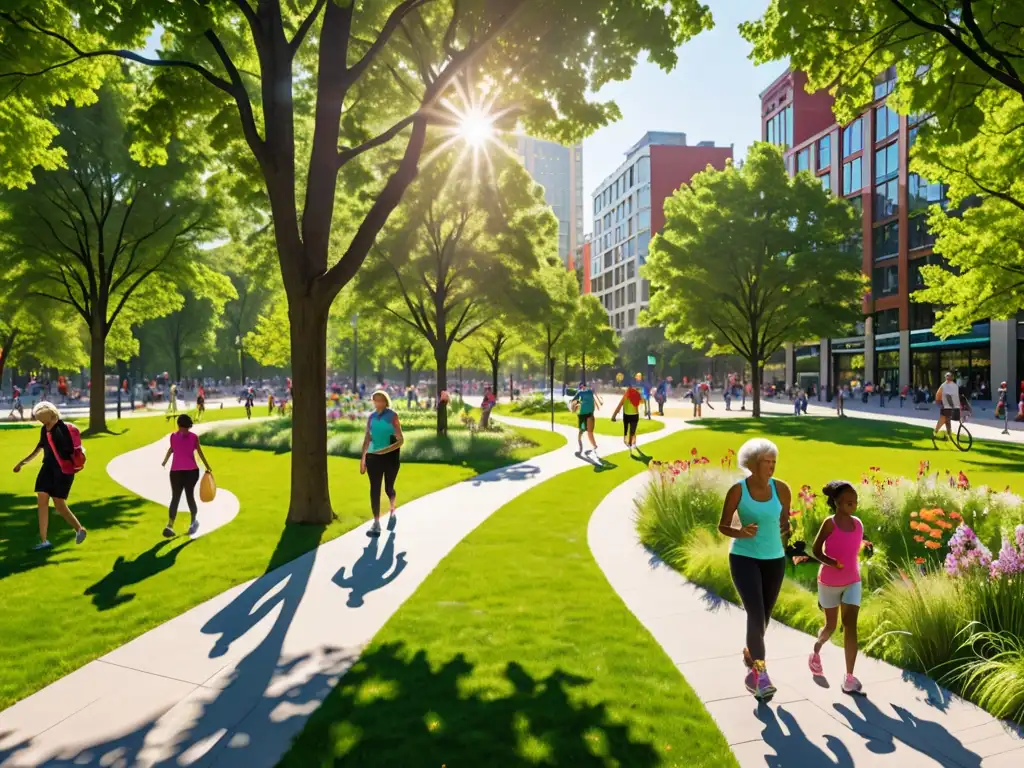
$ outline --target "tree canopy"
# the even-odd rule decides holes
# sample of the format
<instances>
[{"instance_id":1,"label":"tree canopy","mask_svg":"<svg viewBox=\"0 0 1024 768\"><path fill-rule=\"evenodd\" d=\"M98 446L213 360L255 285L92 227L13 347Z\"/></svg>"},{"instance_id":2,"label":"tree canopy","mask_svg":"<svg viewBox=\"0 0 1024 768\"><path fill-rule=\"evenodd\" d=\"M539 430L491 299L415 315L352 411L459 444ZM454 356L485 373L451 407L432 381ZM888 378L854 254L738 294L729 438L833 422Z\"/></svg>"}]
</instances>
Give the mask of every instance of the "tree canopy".
<instances>
[{"instance_id":1,"label":"tree canopy","mask_svg":"<svg viewBox=\"0 0 1024 768\"><path fill-rule=\"evenodd\" d=\"M858 255L845 246L857 230L858 221L850 205L823 189L818 181L803 173L789 179L778 148L762 143L752 145L742 169L730 164L724 171L708 170L697 175L665 202L666 225L652 242L651 254L642 272L651 282L652 296L648 319L665 323L667 338L701 347L710 343L712 352L733 351L749 361L756 382L760 382L763 363L786 342L800 343L832 333L860 317L865 284ZM759 387L755 387L754 415L759 416Z\"/></svg>"},{"instance_id":2,"label":"tree canopy","mask_svg":"<svg viewBox=\"0 0 1024 768\"><path fill-rule=\"evenodd\" d=\"M580 296L566 339L565 347L570 361L579 366L582 378L585 382L588 370L611 364L615 361L620 339L614 329L610 326L607 312L598 297L592 294Z\"/></svg>"}]
</instances>

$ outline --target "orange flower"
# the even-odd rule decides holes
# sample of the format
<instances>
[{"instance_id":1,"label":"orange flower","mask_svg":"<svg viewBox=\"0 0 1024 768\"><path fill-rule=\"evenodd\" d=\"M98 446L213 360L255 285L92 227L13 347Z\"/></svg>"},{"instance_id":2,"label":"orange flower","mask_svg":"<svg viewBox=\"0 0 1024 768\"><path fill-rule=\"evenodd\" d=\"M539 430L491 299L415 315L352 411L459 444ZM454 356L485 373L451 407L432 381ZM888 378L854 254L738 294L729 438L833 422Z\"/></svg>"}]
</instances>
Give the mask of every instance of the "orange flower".
<instances>
[{"instance_id":1,"label":"orange flower","mask_svg":"<svg viewBox=\"0 0 1024 768\"><path fill-rule=\"evenodd\" d=\"M916 557L914 561L917 564L923 564L926 560L922 557Z\"/></svg>"},{"instance_id":2,"label":"orange flower","mask_svg":"<svg viewBox=\"0 0 1024 768\"><path fill-rule=\"evenodd\" d=\"M920 535L916 535L915 537L914 535L914 540L919 543L921 543L925 542L925 537Z\"/></svg>"},{"instance_id":3,"label":"orange flower","mask_svg":"<svg viewBox=\"0 0 1024 768\"><path fill-rule=\"evenodd\" d=\"M911 521L908 526L913 530L918 530L919 528L922 524L915 521Z\"/></svg>"},{"instance_id":4,"label":"orange flower","mask_svg":"<svg viewBox=\"0 0 1024 768\"><path fill-rule=\"evenodd\" d=\"M937 529L929 531L929 534L932 538L941 539L942 535L942 531Z\"/></svg>"},{"instance_id":5,"label":"orange flower","mask_svg":"<svg viewBox=\"0 0 1024 768\"><path fill-rule=\"evenodd\" d=\"M939 517L944 517L945 515L944 511L940 508L936 508L932 510L931 510L933 515Z\"/></svg>"},{"instance_id":6,"label":"orange flower","mask_svg":"<svg viewBox=\"0 0 1024 768\"><path fill-rule=\"evenodd\" d=\"M934 520L934 515L932 510L921 510L920 516L921 518L930 522Z\"/></svg>"},{"instance_id":7,"label":"orange flower","mask_svg":"<svg viewBox=\"0 0 1024 768\"><path fill-rule=\"evenodd\" d=\"M962 516L958 513L954 511L949 514L950 519L957 520L962 520Z\"/></svg>"},{"instance_id":8,"label":"orange flower","mask_svg":"<svg viewBox=\"0 0 1024 768\"><path fill-rule=\"evenodd\" d=\"M933 541L925 542L925 546L930 549L938 549L942 546L939 542Z\"/></svg>"}]
</instances>

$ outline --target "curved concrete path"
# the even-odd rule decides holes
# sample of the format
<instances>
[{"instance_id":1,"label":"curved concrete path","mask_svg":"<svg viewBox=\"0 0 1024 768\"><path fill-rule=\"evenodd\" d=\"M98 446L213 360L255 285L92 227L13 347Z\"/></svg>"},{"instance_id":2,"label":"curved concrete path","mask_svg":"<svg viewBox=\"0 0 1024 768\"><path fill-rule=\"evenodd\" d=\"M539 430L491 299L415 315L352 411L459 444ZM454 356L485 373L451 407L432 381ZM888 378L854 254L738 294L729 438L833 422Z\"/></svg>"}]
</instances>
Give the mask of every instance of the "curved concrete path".
<instances>
[{"instance_id":1,"label":"curved concrete path","mask_svg":"<svg viewBox=\"0 0 1024 768\"><path fill-rule=\"evenodd\" d=\"M512 466L499 469L400 506L396 528L376 539L366 537L369 522L259 578L233 588L132 641L0 713L0 766L233 766L257 768L275 766L305 722L357 659L362 649L455 545L499 508L538 484L582 464L575 452L575 430L558 427L559 432L572 436L572 445ZM621 438L599 437L599 447L610 455L622 448ZM661 439L686 425L677 420L641 442ZM505 422L534 429L545 427L541 421L509 419ZM285 528L280 546L301 532ZM359 483L351 492L363 496L367 486Z\"/></svg>"},{"instance_id":2,"label":"curved concrete path","mask_svg":"<svg viewBox=\"0 0 1024 768\"><path fill-rule=\"evenodd\" d=\"M106 467L107 474L116 482L138 496L161 505L168 505L170 498L169 468L162 468L161 464L169 444L167 435L154 443L118 456L111 460ZM199 513L200 529L192 538L203 536L231 522L238 514L240 505L236 496L228 490L218 487L215 499L207 504L199 500L199 490L197 485L196 496ZM244 424L248 420L240 419L198 424L192 428L199 435L216 429ZM187 503L183 496L179 503L179 518L175 526L180 532L187 529L189 521ZM168 432L173 431L173 425L168 425Z\"/></svg>"},{"instance_id":3,"label":"curved concrete path","mask_svg":"<svg viewBox=\"0 0 1024 768\"><path fill-rule=\"evenodd\" d=\"M634 523L634 503L651 478L645 472L614 490L595 511L588 526L588 540L592 553L614 589L672 659L725 734L741 766L814 766L945 766L963 768L1021 768L1024 764L1024 744L1018 728L1000 722L979 708L945 691L932 681L862 655L857 660L857 673L868 695L853 697L840 693L839 684L844 666L842 649L830 644L821 652L828 680L815 681L806 666L814 638L774 621L767 634L768 665L779 691L770 705L758 705L744 689L741 652L745 630L744 611L693 585L639 543Z\"/></svg>"}]
</instances>

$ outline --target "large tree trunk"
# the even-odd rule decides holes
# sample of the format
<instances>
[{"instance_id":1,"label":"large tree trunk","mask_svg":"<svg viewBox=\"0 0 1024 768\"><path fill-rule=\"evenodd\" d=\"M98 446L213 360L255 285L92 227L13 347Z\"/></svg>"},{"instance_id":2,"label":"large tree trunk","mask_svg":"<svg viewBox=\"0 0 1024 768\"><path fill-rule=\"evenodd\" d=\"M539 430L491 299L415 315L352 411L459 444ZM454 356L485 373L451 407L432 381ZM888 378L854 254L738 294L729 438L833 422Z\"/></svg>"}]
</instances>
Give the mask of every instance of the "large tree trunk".
<instances>
[{"instance_id":1,"label":"large tree trunk","mask_svg":"<svg viewBox=\"0 0 1024 768\"><path fill-rule=\"evenodd\" d=\"M0 346L0 388L2 388L3 375L5 368L6 362L9 357L11 349L17 337L18 333L18 329L12 329L6 338L2 342L2 346Z\"/></svg>"},{"instance_id":2,"label":"large tree trunk","mask_svg":"<svg viewBox=\"0 0 1024 768\"><path fill-rule=\"evenodd\" d=\"M492 391L497 398L498 388L499 364L499 358L496 356L491 359L492 372ZM0 374L2 374L2 368L0 368Z\"/></svg>"},{"instance_id":3,"label":"large tree trunk","mask_svg":"<svg viewBox=\"0 0 1024 768\"><path fill-rule=\"evenodd\" d=\"M334 519L328 485L326 444L327 428L325 397L327 378L326 342L329 304L320 307L314 297L300 296L289 301L292 379L292 453L290 505L287 519L288 523L327 525Z\"/></svg>"},{"instance_id":4,"label":"large tree trunk","mask_svg":"<svg viewBox=\"0 0 1024 768\"><path fill-rule=\"evenodd\" d=\"M101 314L98 319L94 319L90 333L90 400L88 433L93 434L108 431L105 415L105 331L103 318Z\"/></svg>"},{"instance_id":5,"label":"large tree trunk","mask_svg":"<svg viewBox=\"0 0 1024 768\"><path fill-rule=\"evenodd\" d=\"M586 364L586 355L585 350L582 354L581 359L582 377L581 381L586 385L586 375L587 371Z\"/></svg>"},{"instance_id":6,"label":"large tree trunk","mask_svg":"<svg viewBox=\"0 0 1024 768\"><path fill-rule=\"evenodd\" d=\"M405 382L406 390L412 386L412 354L407 352L404 356Z\"/></svg>"},{"instance_id":7,"label":"large tree trunk","mask_svg":"<svg viewBox=\"0 0 1024 768\"><path fill-rule=\"evenodd\" d=\"M761 394L763 374L763 368L760 362L756 357L752 357L749 361L752 373L751 379L752 397L753 402L752 407L752 416L759 419L761 415Z\"/></svg>"},{"instance_id":8,"label":"large tree trunk","mask_svg":"<svg viewBox=\"0 0 1024 768\"><path fill-rule=\"evenodd\" d=\"M439 347L435 351L436 376L437 384L436 407L437 411L436 430L438 436L446 436L448 428L448 418L447 404L442 402L440 394L448 389L447 375L447 364L448 350Z\"/></svg>"}]
</instances>

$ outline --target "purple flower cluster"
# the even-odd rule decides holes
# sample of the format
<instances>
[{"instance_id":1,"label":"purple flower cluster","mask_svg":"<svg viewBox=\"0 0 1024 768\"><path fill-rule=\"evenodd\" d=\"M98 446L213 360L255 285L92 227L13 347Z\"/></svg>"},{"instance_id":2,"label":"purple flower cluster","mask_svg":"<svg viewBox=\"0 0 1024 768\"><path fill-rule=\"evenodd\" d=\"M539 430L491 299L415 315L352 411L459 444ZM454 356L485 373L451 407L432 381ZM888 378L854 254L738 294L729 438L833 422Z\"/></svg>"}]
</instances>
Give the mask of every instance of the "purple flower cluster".
<instances>
[{"instance_id":1,"label":"purple flower cluster","mask_svg":"<svg viewBox=\"0 0 1024 768\"><path fill-rule=\"evenodd\" d=\"M1013 576L1024 572L1024 524L1017 526L1013 542L1004 535L1000 552L997 560L992 563L989 576L994 579L1004 576Z\"/></svg>"},{"instance_id":2,"label":"purple flower cluster","mask_svg":"<svg viewBox=\"0 0 1024 768\"><path fill-rule=\"evenodd\" d=\"M961 524L955 531L948 543L949 549L945 562L945 569L951 576L959 576L968 575L979 570L989 571L992 565L992 555L983 543L979 541L974 531L965 524Z\"/></svg>"}]
</instances>

